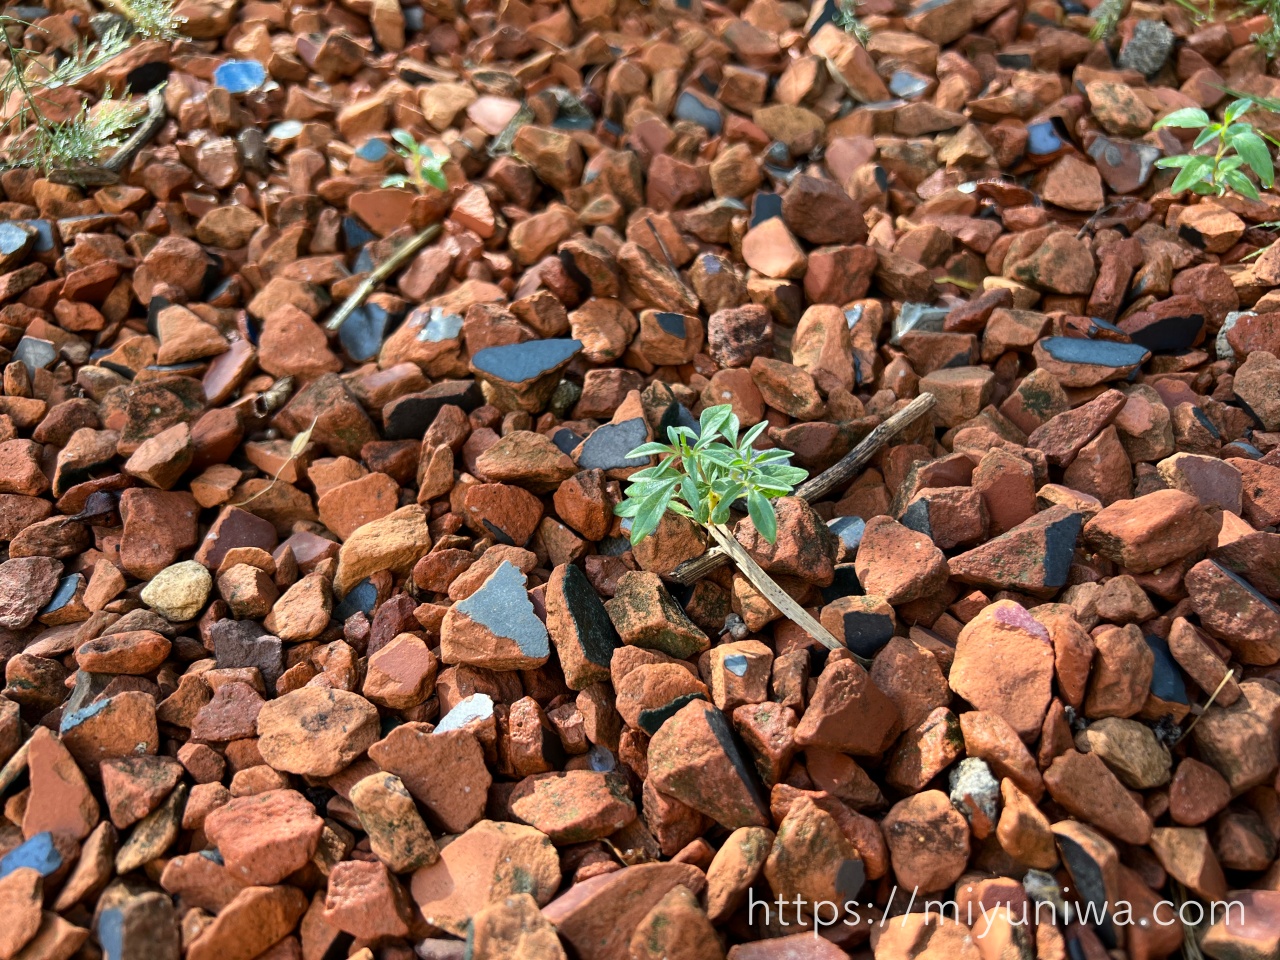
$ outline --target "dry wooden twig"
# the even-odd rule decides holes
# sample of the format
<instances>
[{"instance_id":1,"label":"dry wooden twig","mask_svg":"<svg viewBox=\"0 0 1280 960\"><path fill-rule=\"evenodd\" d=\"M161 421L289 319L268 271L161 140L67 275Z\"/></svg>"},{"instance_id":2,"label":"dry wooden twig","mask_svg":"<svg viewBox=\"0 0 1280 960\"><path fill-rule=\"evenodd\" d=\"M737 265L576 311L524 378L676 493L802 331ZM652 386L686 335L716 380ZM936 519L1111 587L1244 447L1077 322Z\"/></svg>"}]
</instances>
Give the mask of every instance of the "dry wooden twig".
<instances>
[{"instance_id":1,"label":"dry wooden twig","mask_svg":"<svg viewBox=\"0 0 1280 960\"><path fill-rule=\"evenodd\" d=\"M802 484L796 490L795 495L809 502L817 501L852 481L875 457L892 440L936 405L936 399L932 393L924 393L879 425L836 464ZM674 570L670 578L678 583L687 585L697 581L727 561L730 557L723 547L713 547L701 556L685 562Z\"/></svg>"},{"instance_id":2,"label":"dry wooden twig","mask_svg":"<svg viewBox=\"0 0 1280 960\"><path fill-rule=\"evenodd\" d=\"M740 571L764 597L786 616L825 646L832 650L845 649L845 645L836 638L816 619L778 585L757 563L748 551L739 544L733 534L725 525L711 524L707 528L727 557L732 559ZM870 661L858 657L864 666L870 667Z\"/></svg>"},{"instance_id":3,"label":"dry wooden twig","mask_svg":"<svg viewBox=\"0 0 1280 960\"><path fill-rule=\"evenodd\" d=\"M359 285L325 324L325 328L330 332L337 332L350 316L379 285L398 269L414 254L424 246L439 236L442 228L439 222L430 225L402 245L385 261L373 270Z\"/></svg>"}]
</instances>

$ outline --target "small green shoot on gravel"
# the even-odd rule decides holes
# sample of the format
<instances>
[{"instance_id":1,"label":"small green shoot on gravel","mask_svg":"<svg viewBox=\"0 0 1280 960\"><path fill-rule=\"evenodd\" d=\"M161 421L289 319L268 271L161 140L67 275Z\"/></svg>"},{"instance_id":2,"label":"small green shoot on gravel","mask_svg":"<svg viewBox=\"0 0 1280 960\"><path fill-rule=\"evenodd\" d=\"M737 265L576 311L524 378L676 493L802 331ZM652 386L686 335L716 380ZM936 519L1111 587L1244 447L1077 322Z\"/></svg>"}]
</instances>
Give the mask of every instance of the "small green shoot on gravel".
<instances>
[{"instance_id":1,"label":"small green shoot on gravel","mask_svg":"<svg viewBox=\"0 0 1280 960\"><path fill-rule=\"evenodd\" d=\"M630 535L633 545L640 542L656 529L667 509L707 527L726 523L734 503L745 496L748 513L760 534L770 543L777 541L776 513L771 499L789 494L808 474L804 469L790 465L791 452L777 449L757 451L751 446L768 425L764 420L739 436L740 423L729 404L705 408L700 419L700 433L687 426L668 427L669 444L648 442L629 452L628 458L658 455L663 458L657 465L632 474L625 499L615 510L619 516L632 519Z\"/></svg>"},{"instance_id":2,"label":"small green shoot on gravel","mask_svg":"<svg viewBox=\"0 0 1280 960\"><path fill-rule=\"evenodd\" d=\"M1254 105L1251 99L1238 99L1227 105L1222 122L1216 122L1201 108L1186 108L1178 110L1156 122L1155 129L1170 127L1201 130L1193 144L1193 151L1213 144L1213 153L1196 153L1160 158L1156 166L1180 170L1169 189L1175 195L1188 190L1201 195L1223 195L1229 190L1249 199L1259 200L1259 191L1245 170L1251 170L1265 189L1274 186L1274 166L1270 151L1262 136L1249 124L1238 119Z\"/></svg>"},{"instance_id":3,"label":"small green shoot on gravel","mask_svg":"<svg viewBox=\"0 0 1280 960\"><path fill-rule=\"evenodd\" d=\"M384 179L382 187L410 187L423 194L429 186L443 191L448 189L448 183L443 170L444 164L451 158L446 154L438 154L428 145L419 143L408 131L398 128L390 134L396 145L395 149L407 162L408 174L393 174Z\"/></svg>"}]
</instances>

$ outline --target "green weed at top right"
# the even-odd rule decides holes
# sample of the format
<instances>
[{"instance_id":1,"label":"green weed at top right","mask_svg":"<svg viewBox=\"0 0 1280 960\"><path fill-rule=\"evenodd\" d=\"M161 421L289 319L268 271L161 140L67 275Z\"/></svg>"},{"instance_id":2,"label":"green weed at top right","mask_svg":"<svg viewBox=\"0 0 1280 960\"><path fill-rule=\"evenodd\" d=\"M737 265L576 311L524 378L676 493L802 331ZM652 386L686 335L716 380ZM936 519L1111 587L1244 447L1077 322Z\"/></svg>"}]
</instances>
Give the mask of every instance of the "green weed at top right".
<instances>
[{"instance_id":1,"label":"green weed at top right","mask_svg":"<svg viewBox=\"0 0 1280 960\"><path fill-rule=\"evenodd\" d=\"M1249 199L1260 200L1258 188L1245 171L1251 171L1263 187L1269 189L1274 185L1274 165L1270 150L1262 135L1249 123L1239 120L1254 104L1251 99L1237 99L1227 106L1221 122L1216 122L1201 108L1185 108L1174 112L1156 122L1155 128L1169 127L1200 130L1192 146L1193 152L1211 146L1214 152L1196 153L1160 158L1157 167L1179 169L1169 191L1175 195L1188 190L1197 194L1222 196L1229 190Z\"/></svg>"}]
</instances>

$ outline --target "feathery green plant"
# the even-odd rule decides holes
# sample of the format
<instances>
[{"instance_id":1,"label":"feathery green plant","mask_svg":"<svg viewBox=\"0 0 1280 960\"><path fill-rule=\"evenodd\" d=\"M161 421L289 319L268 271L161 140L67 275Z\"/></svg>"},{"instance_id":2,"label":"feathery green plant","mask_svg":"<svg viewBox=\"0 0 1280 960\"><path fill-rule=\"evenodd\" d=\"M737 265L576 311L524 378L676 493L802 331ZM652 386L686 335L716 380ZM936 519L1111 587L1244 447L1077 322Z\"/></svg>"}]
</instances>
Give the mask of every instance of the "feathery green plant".
<instances>
[{"instance_id":1,"label":"feathery green plant","mask_svg":"<svg viewBox=\"0 0 1280 960\"><path fill-rule=\"evenodd\" d=\"M0 47L9 63L0 75L0 105L17 99L17 106L10 115L0 115L0 135L15 134L0 158L0 167L36 167L46 175L59 171L74 176L77 169L98 164L104 153L125 143L125 133L137 125L146 114L146 106L115 98L109 88L95 107L84 106L71 120L52 121L42 108L49 91L77 84L127 50L137 38L181 39L178 27L184 20L175 14L173 0L105 0L129 22L109 26L96 41L76 43L70 53L50 65L50 59L14 43L9 28L33 26L26 22L0 13Z\"/></svg>"},{"instance_id":2,"label":"feathery green plant","mask_svg":"<svg viewBox=\"0 0 1280 960\"><path fill-rule=\"evenodd\" d=\"M127 19L135 32L140 36L148 39L177 40L185 38L180 28L187 18L175 14L174 0L102 0L105 4Z\"/></svg>"},{"instance_id":3,"label":"feathery green plant","mask_svg":"<svg viewBox=\"0 0 1280 960\"><path fill-rule=\"evenodd\" d=\"M861 45L866 46L871 37L871 32L856 14L856 0L841 0L838 14L834 18L835 24L849 34L855 37Z\"/></svg>"},{"instance_id":4,"label":"feathery green plant","mask_svg":"<svg viewBox=\"0 0 1280 960\"><path fill-rule=\"evenodd\" d=\"M762 420L739 438L739 421L728 404L705 408L700 419L700 433L684 426L667 428L669 443L649 442L630 451L627 458L663 456L659 464L632 474L625 500L614 510L619 516L632 519L630 537L634 545L654 531L668 509L705 527L727 522L733 504L745 495L748 512L758 531L770 544L777 540L776 514L771 499L789 494L808 474L804 469L790 465L791 451L777 449L757 451L751 446L769 424Z\"/></svg>"}]
</instances>

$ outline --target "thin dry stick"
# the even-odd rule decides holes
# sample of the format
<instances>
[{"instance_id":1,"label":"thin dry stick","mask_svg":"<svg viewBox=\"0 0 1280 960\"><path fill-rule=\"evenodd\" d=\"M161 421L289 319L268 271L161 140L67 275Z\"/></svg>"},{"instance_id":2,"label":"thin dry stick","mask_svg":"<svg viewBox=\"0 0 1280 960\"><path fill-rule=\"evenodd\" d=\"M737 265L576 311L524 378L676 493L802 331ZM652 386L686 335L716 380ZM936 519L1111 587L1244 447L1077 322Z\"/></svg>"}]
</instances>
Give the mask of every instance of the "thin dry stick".
<instances>
[{"instance_id":1,"label":"thin dry stick","mask_svg":"<svg viewBox=\"0 0 1280 960\"><path fill-rule=\"evenodd\" d=\"M303 452L310 441L314 428L318 422L318 413L308 428L295 436L291 442L289 456L281 465L269 484L245 500L231 505L235 507L241 507L255 500L273 489L286 468Z\"/></svg>"},{"instance_id":2,"label":"thin dry stick","mask_svg":"<svg viewBox=\"0 0 1280 960\"><path fill-rule=\"evenodd\" d=\"M1234 672L1228 669L1220 682L1206 702L1201 712L1195 717L1190 725L1181 735L1176 742L1179 743L1189 735L1204 715L1210 708L1228 681L1234 678Z\"/></svg>"},{"instance_id":3,"label":"thin dry stick","mask_svg":"<svg viewBox=\"0 0 1280 960\"><path fill-rule=\"evenodd\" d=\"M860 473L890 441L932 408L937 401L932 393L924 393L879 425L849 453L826 471L800 485L794 494L808 502L813 502L846 485ZM701 556L685 562L675 569L670 576L677 583L688 585L700 579L727 561L728 555L722 548L716 547L709 550Z\"/></svg>"},{"instance_id":4,"label":"thin dry stick","mask_svg":"<svg viewBox=\"0 0 1280 960\"><path fill-rule=\"evenodd\" d=\"M739 544L731 531L723 524L709 524L707 528L720 547L735 563L740 571L766 599L787 617L824 645L832 650L842 650L846 647L788 594L757 564L748 551ZM864 666L870 666L870 662L859 657Z\"/></svg>"},{"instance_id":5,"label":"thin dry stick","mask_svg":"<svg viewBox=\"0 0 1280 960\"><path fill-rule=\"evenodd\" d=\"M442 228L438 222L427 227L397 249L390 257L371 272L344 302L337 312L326 322L325 329L336 333L350 316L379 285L398 269L416 252L439 235Z\"/></svg>"}]
</instances>

